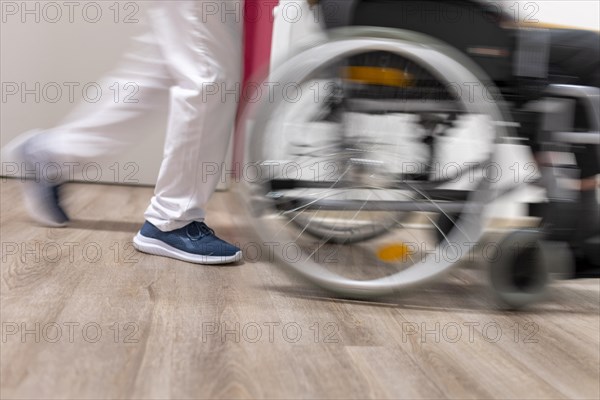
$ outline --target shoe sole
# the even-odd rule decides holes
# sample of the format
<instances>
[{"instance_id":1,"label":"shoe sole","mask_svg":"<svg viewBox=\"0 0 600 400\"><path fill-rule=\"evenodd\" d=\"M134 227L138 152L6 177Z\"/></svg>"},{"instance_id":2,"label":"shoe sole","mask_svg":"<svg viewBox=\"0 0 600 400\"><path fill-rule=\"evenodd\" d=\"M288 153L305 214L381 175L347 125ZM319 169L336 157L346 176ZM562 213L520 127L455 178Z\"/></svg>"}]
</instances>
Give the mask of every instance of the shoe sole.
<instances>
[{"instance_id":1,"label":"shoe sole","mask_svg":"<svg viewBox=\"0 0 600 400\"><path fill-rule=\"evenodd\" d=\"M230 264L242 260L242 251L239 251L235 254L231 256L207 256L191 254L175 248L159 240L146 237L142 235L138 232L133 241L133 245L138 251L149 254L172 258L192 263L208 265Z\"/></svg>"}]
</instances>

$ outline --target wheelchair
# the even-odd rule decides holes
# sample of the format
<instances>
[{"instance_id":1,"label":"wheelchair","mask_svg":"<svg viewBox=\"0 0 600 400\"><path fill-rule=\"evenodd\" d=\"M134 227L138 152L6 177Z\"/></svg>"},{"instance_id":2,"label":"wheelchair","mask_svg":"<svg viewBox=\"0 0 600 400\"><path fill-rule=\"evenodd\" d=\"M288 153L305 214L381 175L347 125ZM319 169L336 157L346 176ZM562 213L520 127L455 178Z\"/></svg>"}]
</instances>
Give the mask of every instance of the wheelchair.
<instances>
[{"instance_id":1,"label":"wheelchair","mask_svg":"<svg viewBox=\"0 0 600 400\"><path fill-rule=\"evenodd\" d=\"M598 230L598 205L595 191L583 194L565 183L580 175L582 160L597 163L600 134L599 88L566 81L564 75L554 74L549 65L549 32L545 29L516 27L503 12L478 0L359 0L351 2L351 10L322 9L328 29L325 37L311 42L272 71L267 81L279 87L257 101L251 114L252 127L247 140L246 165L254 167L254 175L245 177L242 190L262 243L278 244L282 251L275 251L279 263L319 286L346 297L363 298L382 296L411 289L443 276L469 254L483 238L489 218L489 207L494 201L526 184L497 178L504 173L498 150L504 143L527 143L537 154L572 155L558 161L538 162L537 177L531 184L545 188L545 202L529 205L530 215L540 221L532 228L511 231L488 252L491 286L502 306L519 309L544 297L551 279L571 276L581 262L596 269L600 264L600 237ZM588 221L584 229L574 223L585 214Z\"/></svg>"}]
</instances>

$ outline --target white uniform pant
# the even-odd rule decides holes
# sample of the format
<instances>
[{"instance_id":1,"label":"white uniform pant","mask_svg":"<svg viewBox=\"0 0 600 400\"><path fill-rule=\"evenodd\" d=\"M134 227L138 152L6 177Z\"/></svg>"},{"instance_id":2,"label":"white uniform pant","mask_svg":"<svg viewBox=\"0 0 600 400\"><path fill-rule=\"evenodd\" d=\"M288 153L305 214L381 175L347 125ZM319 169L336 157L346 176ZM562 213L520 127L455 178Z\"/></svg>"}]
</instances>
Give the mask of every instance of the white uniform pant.
<instances>
[{"instance_id":1,"label":"white uniform pant","mask_svg":"<svg viewBox=\"0 0 600 400\"><path fill-rule=\"evenodd\" d=\"M124 62L112 75L105 78L109 85L118 82L120 89L133 82L139 89L134 96L138 103L115 102L112 96L104 96L100 102L79 107L63 124L45 132L40 143L46 159L59 162L83 163L109 157L144 139L145 133L136 128L136 122L144 119L151 113L169 106L169 113L164 154L153 198L144 217L164 232L177 229L195 221L202 221L205 216L205 206L219 181L220 174L203 175L203 165L221 165L225 158L236 114L242 66L242 16L243 0L196 0L192 1L155 1L148 14L151 28L147 34L135 39L136 50L126 55Z\"/></svg>"}]
</instances>

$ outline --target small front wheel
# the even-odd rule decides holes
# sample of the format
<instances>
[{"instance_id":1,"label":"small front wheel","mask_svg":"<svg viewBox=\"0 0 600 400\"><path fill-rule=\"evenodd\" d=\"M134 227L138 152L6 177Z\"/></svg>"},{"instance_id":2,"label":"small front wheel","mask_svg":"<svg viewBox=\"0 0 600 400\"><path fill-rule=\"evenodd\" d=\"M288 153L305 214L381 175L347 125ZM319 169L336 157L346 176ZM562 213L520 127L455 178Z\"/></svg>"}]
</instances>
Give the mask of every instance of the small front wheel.
<instances>
[{"instance_id":1,"label":"small front wheel","mask_svg":"<svg viewBox=\"0 0 600 400\"><path fill-rule=\"evenodd\" d=\"M541 232L536 230L520 230L511 233L502 240L490 266L490 276L492 287L498 299L503 307L511 309L520 309L543 298L549 282L549 269L548 250L543 241Z\"/></svg>"}]
</instances>

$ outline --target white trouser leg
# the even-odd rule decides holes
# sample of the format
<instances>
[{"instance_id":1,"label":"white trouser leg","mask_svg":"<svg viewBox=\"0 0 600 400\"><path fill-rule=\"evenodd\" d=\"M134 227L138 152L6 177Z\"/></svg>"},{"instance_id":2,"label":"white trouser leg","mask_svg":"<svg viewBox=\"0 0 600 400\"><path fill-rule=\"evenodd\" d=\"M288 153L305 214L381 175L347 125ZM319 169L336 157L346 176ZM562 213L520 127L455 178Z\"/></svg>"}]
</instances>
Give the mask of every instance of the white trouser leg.
<instances>
[{"instance_id":1,"label":"white trouser leg","mask_svg":"<svg viewBox=\"0 0 600 400\"><path fill-rule=\"evenodd\" d=\"M120 89L133 82L138 91L134 96L137 102L114 101L112 95L102 96L100 103L86 104L77 108L62 125L47 131L37 143L47 159L66 165L74 162L81 164L114 155L145 136L136 126L139 121L155 111L170 106L170 110L164 154L154 196L145 214L146 218L160 229L166 231L177 229L195 220L200 221L204 219L204 207L219 181L220 174L214 172L214 166L221 167L225 157L237 108L242 61L242 0L197 0L193 1L156 1L148 14L153 31L136 40L136 50L128 54L122 66L104 80L103 88L117 83ZM68 176L69 171L65 170L62 176ZM225 89L233 91L225 95Z\"/></svg>"},{"instance_id":2,"label":"white trouser leg","mask_svg":"<svg viewBox=\"0 0 600 400\"><path fill-rule=\"evenodd\" d=\"M140 132L139 123L151 113L164 109L168 104L169 89L174 83L163 57L153 32L149 32L133 40L133 50L126 54L120 66L102 80L101 87L103 92L99 101L95 103L82 103L59 125L46 131L34 143L36 147L35 152L43 153L45 158L61 165L72 163L83 164L112 156L121 152L128 146L144 138L144 132ZM113 92L107 89L114 85L119 88L119 96L116 100ZM69 172L66 166L62 177L69 177Z\"/></svg>"},{"instance_id":3,"label":"white trouser leg","mask_svg":"<svg viewBox=\"0 0 600 400\"><path fill-rule=\"evenodd\" d=\"M154 10L151 17L164 57L175 83L171 89L169 118L163 159L154 195L145 214L146 219L163 231L178 229L194 221L202 221L205 216L204 208L220 179L220 174L214 172L214 166L220 168L225 158L236 115L242 66L242 0L199 1L165 2Z\"/></svg>"}]
</instances>

